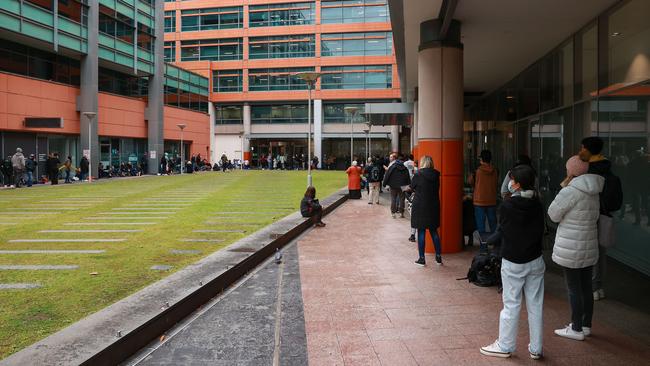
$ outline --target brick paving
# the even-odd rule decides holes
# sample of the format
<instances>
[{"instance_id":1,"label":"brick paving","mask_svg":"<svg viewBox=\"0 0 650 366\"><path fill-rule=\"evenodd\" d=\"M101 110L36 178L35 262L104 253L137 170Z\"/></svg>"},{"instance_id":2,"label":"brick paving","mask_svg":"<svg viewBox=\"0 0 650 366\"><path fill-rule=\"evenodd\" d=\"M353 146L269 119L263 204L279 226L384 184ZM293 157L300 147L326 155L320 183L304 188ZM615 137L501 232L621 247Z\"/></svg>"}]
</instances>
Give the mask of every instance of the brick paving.
<instances>
[{"instance_id":1,"label":"brick paving","mask_svg":"<svg viewBox=\"0 0 650 366\"><path fill-rule=\"evenodd\" d=\"M605 322L599 318L599 310L628 311L622 306L602 304L612 300L605 300L596 304L593 329L594 335L584 342L573 341L554 336L553 330L569 322L569 309L560 276L547 270L544 315L544 360L532 361L527 352L528 332L524 305L516 353L508 360L481 356L479 348L497 339L501 297L494 288L481 288L455 278L464 277L474 252L470 251L443 256L444 266L436 266L432 256L427 256L427 267L421 268L412 264L417 257L417 245L408 241L409 219L391 219L384 196L381 205L368 205L366 200L350 200L326 219L327 227L311 231L299 240L300 271L307 338L309 365L478 365L501 364L604 365L650 365L650 340L646 337L631 337L630 332L631 324ZM642 321L649 321L647 314L642 314Z\"/></svg>"}]
</instances>

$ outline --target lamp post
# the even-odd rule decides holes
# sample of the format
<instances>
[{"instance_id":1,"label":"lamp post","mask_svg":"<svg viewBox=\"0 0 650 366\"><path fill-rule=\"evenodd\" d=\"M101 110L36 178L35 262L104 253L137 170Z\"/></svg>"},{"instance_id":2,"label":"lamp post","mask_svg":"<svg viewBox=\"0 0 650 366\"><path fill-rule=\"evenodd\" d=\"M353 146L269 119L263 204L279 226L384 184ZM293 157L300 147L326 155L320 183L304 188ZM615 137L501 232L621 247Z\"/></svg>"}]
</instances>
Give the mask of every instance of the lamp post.
<instances>
[{"instance_id":1,"label":"lamp post","mask_svg":"<svg viewBox=\"0 0 650 366\"><path fill-rule=\"evenodd\" d=\"M181 161L180 172L181 176L183 173L185 163L184 158L183 138L183 133L184 127L185 129L187 125L185 124L177 124L177 128L178 126L181 131L180 144Z\"/></svg>"},{"instance_id":2,"label":"lamp post","mask_svg":"<svg viewBox=\"0 0 650 366\"><path fill-rule=\"evenodd\" d=\"M312 186L311 163L311 139L312 129L311 102L311 92L314 87L317 80L323 74L316 72L302 72L295 75L307 83L308 87L308 142L308 151L307 160L308 172L307 185L308 187Z\"/></svg>"},{"instance_id":3,"label":"lamp post","mask_svg":"<svg viewBox=\"0 0 650 366\"><path fill-rule=\"evenodd\" d=\"M363 130L363 131L365 134L365 140L366 146L365 145L366 158L366 162L369 157L370 157L369 152L369 134L370 130L368 126L366 126Z\"/></svg>"},{"instance_id":4,"label":"lamp post","mask_svg":"<svg viewBox=\"0 0 650 366\"><path fill-rule=\"evenodd\" d=\"M97 114L96 112L82 112L82 116L83 114L88 120L88 157L87 155L88 161L88 166L89 170L88 177L88 182L91 183L92 181L92 125L92 121Z\"/></svg>"},{"instance_id":5,"label":"lamp post","mask_svg":"<svg viewBox=\"0 0 650 366\"><path fill-rule=\"evenodd\" d=\"M368 151L369 157L372 157L371 146L371 133L370 135L372 125L370 121L366 121L366 123L368 131Z\"/></svg>"},{"instance_id":6,"label":"lamp post","mask_svg":"<svg viewBox=\"0 0 650 366\"><path fill-rule=\"evenodd\" d=\"M352 161L354 160L353 151L353 145L354 121L357 116L359 109L359 107L353 105L344 107L344 110L349 112L352 116L351 118L350 141L350 153L351 151L350 160L350 165L352 165Z\"/></svg>"}]
</instances>

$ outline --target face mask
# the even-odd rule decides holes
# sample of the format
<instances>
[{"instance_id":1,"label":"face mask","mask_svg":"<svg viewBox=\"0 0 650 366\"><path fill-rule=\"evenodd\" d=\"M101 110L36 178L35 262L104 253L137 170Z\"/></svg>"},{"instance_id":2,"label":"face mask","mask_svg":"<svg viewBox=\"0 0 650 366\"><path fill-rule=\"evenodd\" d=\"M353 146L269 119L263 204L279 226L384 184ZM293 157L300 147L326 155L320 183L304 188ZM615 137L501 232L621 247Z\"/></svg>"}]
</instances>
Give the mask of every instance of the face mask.
<instances>
[{"instance_id":1,"label":"face mask","mask_svg":"<svg viewBox=\"0 0 650 366\"><path fill-rule=\"evenodd\" d=\"M517 192L517 190L514 186L513 188L514 181L512 180L510 180L508 184L508 189L511 194L513 194Z\"/></svg>"}]
</instances>

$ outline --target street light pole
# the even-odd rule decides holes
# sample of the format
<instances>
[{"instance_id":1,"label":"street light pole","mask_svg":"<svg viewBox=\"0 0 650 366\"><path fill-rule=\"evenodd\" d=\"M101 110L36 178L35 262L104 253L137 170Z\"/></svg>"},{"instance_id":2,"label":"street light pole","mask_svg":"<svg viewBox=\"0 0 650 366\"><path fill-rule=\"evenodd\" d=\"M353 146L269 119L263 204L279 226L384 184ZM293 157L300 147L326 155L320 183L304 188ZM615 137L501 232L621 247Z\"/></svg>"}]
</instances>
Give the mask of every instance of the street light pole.
<instances>
[{"instance_id":1,"label":"street light pole","mask_svg":"<svg viewBox=\"0 0 650 366\"><path fill-rule=\"evenodd\" d=\"M83 114L88 120L88 165L89 170L88 175L88 182L92 184L92 122L93 118L98 114L95 112L82 112L82 116Z\"/></svg>"},{"instance_id":2,"label":"street light pole","mask_svg":"<svg viewBox=\"0 0 650 366\"><path fill-rule=\"evenodd\" d=\"M347 106L343 109L349 112L352 116L351 120L350 139L350 153L351 151L350 160L350 165L352 165L353 159L354 161L353 150L353 139L354 127L353 129L355 119L359 110L359 107L355 106Z\"/></svg>"},{"instance_id":3,"label":"street light pole","mask_svg":"<svg viewBox=\"0 0 650 366\"><path fill-rule=\"evenodd\" d=\"M184 127L185 129L187 125L185 124L177 124L177 127L179 127L181 131L180 143L181 163L180 170L180 174L183 175L184 166L185 164L184 157L183 138L183 133Z\"/></svg>"},{"instance_id":4,"label":"street light pole","mask_svg":"<svg viewBox=\"0 0 650 366\"><path fill-rule=\"evenodd\" d=\"M311 96L311 92L314 87L316 82L321 75L321 73L313 72L303 72L295 75L300 78L307 83L308 87L308 137L307 135L308 149L307 162L308 170L307 185L308 187L312 186L311 161L311 145L312 123Z\"/></svg>"}]
</instances>

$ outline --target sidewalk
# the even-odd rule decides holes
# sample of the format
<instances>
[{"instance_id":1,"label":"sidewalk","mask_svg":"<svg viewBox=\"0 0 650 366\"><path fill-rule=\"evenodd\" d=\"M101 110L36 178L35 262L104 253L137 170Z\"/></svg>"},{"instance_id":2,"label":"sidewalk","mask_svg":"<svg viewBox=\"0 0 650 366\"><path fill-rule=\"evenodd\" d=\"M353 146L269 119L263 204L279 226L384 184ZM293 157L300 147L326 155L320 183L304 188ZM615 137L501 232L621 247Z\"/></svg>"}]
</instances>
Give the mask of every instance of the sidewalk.
<instances>
[{"instance_id":1,"label":"sidewalk","mask_svg":"<svg viewBox=\"0 0 650 366\"><path fill-rule=\"evenodd\" d=\"M432 256L427 256L427 265L424 269L413 264L417 256L417 245L408 241L409 219L391 219L385 196L381 205L368 205L366 200L351 200L327 218L327 227L309 232L298 243L309 365L458 365L515 364L540 364L530 359L527 351L528 333L524 304L516 353L508 360L490 358L479 354L479 348L497 339L501 297L495 288L481 288L455 279L465 276L474 251L443 256L444 266L436 266ZM646 365L650 356L650 338L645 333L640 337L629 330L640 325L624 322L629 319L650 323L647 313L630 317L631 310L609 299L596 303L592 338L582 342L568 340L554 335L553 330L569 323L569 309L562 278L553 272L547 272L544 312L544 364L560 365ZM607 312L607 322L600 317L601 312Z\"/></svg>"}]
</instances>

